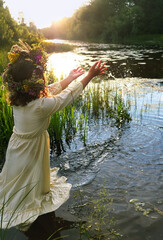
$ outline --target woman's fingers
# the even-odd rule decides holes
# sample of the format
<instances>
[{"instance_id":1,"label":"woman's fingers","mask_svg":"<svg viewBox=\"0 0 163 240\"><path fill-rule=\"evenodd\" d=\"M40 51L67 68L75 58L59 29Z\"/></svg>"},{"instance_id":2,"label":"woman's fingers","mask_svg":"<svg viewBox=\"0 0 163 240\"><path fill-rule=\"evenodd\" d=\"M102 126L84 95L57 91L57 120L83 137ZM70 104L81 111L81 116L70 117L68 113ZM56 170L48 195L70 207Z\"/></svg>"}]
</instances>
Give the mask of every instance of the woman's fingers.
<instances>
[{"instance_id":1,"label":"woman's fingers","mask_svg":"<svg viewBox=\"0 0 163 240\"><path fill-rule=\"evenodd\" d=\"M99 64L99 61L95 62L95 63L92 67L93 69L94 67L95 69L96 65L98 69L98 66L97 66Z\"/></svg>"},{"instance_id":2,"label":"woman's fingers","mask_svg":"<svg viewBox=\"0 0 163 240\"><path fill-rule=\"evenodd\" d=\"M84 70L80 67L76 67L78 68L74 69L76 72L84 72Z\"/></svg>"},{"instance_id":3,"label":"woman's fingers","mask_svg":"<svg viewBox=\"0 0 163 240\"><path fill-rule=\"evenodd\" d=\"M101 67L101 70L105 65L106 63L104 62Z\"/></svg>"},{"instance_id":4,"label":"woman's fingers","mask_svg":"<svg viewBox=\"0 0 163 240\"><path fill-rule=\"evenodd\" d=\"M104 71L108 69L107 67L103 68L102 67L101 71Z\"/></svg>"},{"instance_id":5,"label":"woman's fingers","mask_svg":"<svg viewBox=\"0 0 163 240\"><path fill-rule=\"evenodd\" d=\"M100 60L97 65L96 69L100 68L100 66L102 62L102 60Z\"/></svg>"}]
</instances>

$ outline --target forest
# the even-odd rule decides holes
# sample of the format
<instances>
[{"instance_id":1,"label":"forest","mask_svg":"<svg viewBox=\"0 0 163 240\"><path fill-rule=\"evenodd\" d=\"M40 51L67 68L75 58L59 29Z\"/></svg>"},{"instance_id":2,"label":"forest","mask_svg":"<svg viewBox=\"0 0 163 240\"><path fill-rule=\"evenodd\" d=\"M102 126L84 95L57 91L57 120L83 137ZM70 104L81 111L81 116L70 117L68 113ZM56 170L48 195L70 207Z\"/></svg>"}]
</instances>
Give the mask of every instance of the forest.
<instances>
[{"instance_id":1,"label":"forest","mask_svg":"<svg viewBox=\"0 0 163 240\"><path fill-rule=\"evenodd\" d=\"M80 8L75 12L73 16L69 18L65 18L60 21L53 23L50 27L42 29L42 32L47 38L52 39L57 38L78 40L91 41L110 43L117 43L136 38L144 40L155 40L159 39L159 41L163 42L163 36L162 38L163 30L163 0L91 0L88 4Z\"/></svg>"},{"instance_id":2,"label":"forest","mask_svg":"<svg viewBox=\"0 0 163 240\"><path fill-rule=\"evenodd\" d=\"M23 17L17 22L12 18L8 8L4 6L4 1L0 0L0 46L7 45L21 38L31 44L35 42L39 42L43 37L50 39L59 38L64 39L111 43L121 43L136 39L143 41L152 41L159 45L163 45L163 1L161 0L90 0L89 4L85 5L80 8L69 18L64 18L60 21L54 22L49 27L38 30L34 23L30 22L28 27L25 23L25 19Z\"/></svg>"},{"instance_id":3,"label":"forest","mask_svg":"<svg viewBox=\"0 0 163 240\"><path fill-rule=\"evenodd\" d=\"M20 38L21 38L31 44L37 42L41 39L42 35L36 27L34 23L32 22L31 22L28 27L25 23L25 19L23 18L19 19L19 22L18 22L12 18L10 13L8 7L4 7L4 1L2 0L0 0L0 46L6 46L10 45L15 41L16 41Z\"/></svg>"}]
</instances>

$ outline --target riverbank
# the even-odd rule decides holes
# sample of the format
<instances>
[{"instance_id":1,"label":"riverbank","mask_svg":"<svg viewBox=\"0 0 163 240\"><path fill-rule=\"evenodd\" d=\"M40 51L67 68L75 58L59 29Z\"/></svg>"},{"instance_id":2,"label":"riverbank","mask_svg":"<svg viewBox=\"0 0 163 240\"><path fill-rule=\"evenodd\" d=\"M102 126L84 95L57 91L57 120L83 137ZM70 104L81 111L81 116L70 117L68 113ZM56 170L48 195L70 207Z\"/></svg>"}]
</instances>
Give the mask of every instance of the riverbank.
<instances>
[{"instance_id":1,"label":"riverbank","mask_svg":"<svg viewBox=\"0 0 163 240\"><path fill-rule=\"evenodd\" d=\"M125 44L134 45L148 46L152 47L150 46L157 47L163 47L163 34L156 34L154 35L141 35L128 37L124 39L121 43Z\"/></svg>"}]
</instances>

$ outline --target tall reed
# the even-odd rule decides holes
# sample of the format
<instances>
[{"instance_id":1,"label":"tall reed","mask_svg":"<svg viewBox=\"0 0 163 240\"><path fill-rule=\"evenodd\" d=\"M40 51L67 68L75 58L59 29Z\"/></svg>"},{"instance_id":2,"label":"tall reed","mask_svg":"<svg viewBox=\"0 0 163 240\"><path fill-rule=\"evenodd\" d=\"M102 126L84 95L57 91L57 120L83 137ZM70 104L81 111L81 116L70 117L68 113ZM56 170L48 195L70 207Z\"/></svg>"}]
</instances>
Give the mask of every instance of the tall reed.
<instances>
[{"instance_id":1,"label":"tall reed","mask_svg":"<svg viewBox=\"0 0 163 240\"><path fill-rule=\"evenodd\" d=\"M6 102L7 94L6 90L4 87L2 83L2 77L0 77L0 156L1 158L4 153L10 137L12 133L13 125L13 120L12 109L9 105L7 101Z\"/></svg>"},{"instance_id":2,"label":"tall reed","mask_svg":"<svg viewBox=\"0 0 163 240\"><path fill-rule=\"evenodd\" d=\"M58 112L52 116L50 125L48 130L50 135L51 143L52 150L56 149L58 154L65 150L64 143L70 146L70 144L76 134L79 133L81 139L86 146L87 137L89 129L89 125L96 124L96 122L103 123L107 123L113 119L117 127L121 127L127 122L131 121L131 117L129 112L130 106L127 102L125 103L121 95L116 92L118 91L111 91L108 82L104 82L102 83L93 83L87 86L87 87L83 93L73 104ZM11 136L13 125L12 108L8 104L6 100L6 91L1 83L0 94L0 122L1 126L0 133L0 150L4 153L10 136ZM56 81L55 75L50 74L55 80ZM0 81L2 81L1 77ZM54 81L54 79L51 80Z\"/></svg>"},{"instance_id":3,"label":"tall reed","mask_svg":"<svg viewBox=\"0 0 163 240\"><path fill-rule=\"evenodd\" d=\"M1 47L0 50L0 76L1 74L4 70L6 67L8 63L8 57L7 53L9 49L9 47Z\"/></svg>"}]
</instances>

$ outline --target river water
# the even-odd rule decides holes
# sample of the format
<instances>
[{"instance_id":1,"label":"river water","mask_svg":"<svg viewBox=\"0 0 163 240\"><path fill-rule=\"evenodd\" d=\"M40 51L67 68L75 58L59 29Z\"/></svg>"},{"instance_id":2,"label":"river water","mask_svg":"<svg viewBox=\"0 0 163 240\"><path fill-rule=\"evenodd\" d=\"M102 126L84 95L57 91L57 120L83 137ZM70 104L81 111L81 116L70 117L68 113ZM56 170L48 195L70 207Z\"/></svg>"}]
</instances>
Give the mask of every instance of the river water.
<instances>
[{"instance_id":1,"label":"river water","mask_svg":"<svg viewBox=\"0 0 163 240\"><path fill-rule=\"evenodd\" d=\"M90 217L84 207L79 209L79 205L86 205L92 198L97 200L99 191L106 188L110 198L113 198L113 203L110 210L110 215L115 217L116 221L115 229L124 236L120 239L131 240L163 240L163 234L162 228L163 224L163 220L162 216L163 212L163 49L159 48L147 48L131 46L103 44L93 44L78 42L67 42L77 46L72 52L54 53L49 56L49 68L54 68L56 74L59 78L67 75L72 68L82 66L86 71L96 60L103 59L108 67L107 74L95 80L100 82L107 81L110 88L117 89L125 101L130 103L130 113L133 120L120 129L112 123L100 122L88 125L88 133L87 144L84 148L78 134L75 138L70 147L67 147L66 152L57 157L52 154L51 159L51 167L55 166L60 167L60 174L66 176L73 186L70 198L60 209L56 211L56 215L63 221L71 222L79 220L79 216L86 220ZM60 235L68 235L67 240L78 240L79 236L78 231L70 224L64 225ZM31 231L29 239L42 239L38 232L37 238L35 237L35 229ZM73 194L78 191L82 193L80 198L74 198ZM20 239L26 239L23 235Z\"/></svg>"},{"instance_id":2,"label":"river water","mask_svg":"<svg viewBox=\"0 0 163 240\"><path fill-rule=\"evenodd\" d=\"M152 239L162 240L163 236L162 227L163 221L162 216L158 210L163 211L163 106L163 49L142 48L142 47L101 44L76 43L77 48L73 52L63 53L57 53L50 56L50 63L56 67L60 72L60 67L65 70L66 75L71 68L81 65L86 70L95 60L103 59L106 63L108 67L108 73L100 81L108 81L110 87L116 87L123 97L124 101L129 101L131 106L130 112L133 120L122 129L118 129L112 124L97 124L89 126L87 146L83 147L81 142L76 138L70 149L55 160L52 164L61 168L61 174L67 175L69 182L73 183L73 192L78 188L83 190L83 197L87 202L90 197L97 198L97 192L105 186L113 199L113 213L117 220L117 226L125 239L139 240ZM72 215L75 215L73 198L71 197L66 206L71 206L66 215L68 219L73 219ZM65 211L61 215L62 207L58 212L64 219ZM149 208L150 213L146 214Z\"/></svg>"}]
</instances>

